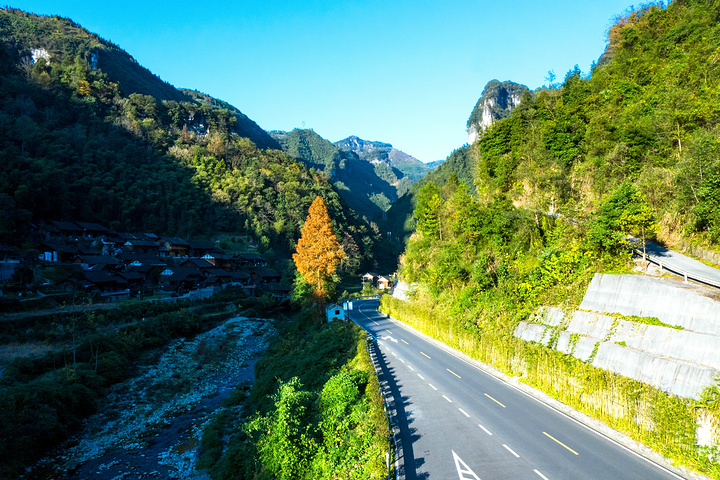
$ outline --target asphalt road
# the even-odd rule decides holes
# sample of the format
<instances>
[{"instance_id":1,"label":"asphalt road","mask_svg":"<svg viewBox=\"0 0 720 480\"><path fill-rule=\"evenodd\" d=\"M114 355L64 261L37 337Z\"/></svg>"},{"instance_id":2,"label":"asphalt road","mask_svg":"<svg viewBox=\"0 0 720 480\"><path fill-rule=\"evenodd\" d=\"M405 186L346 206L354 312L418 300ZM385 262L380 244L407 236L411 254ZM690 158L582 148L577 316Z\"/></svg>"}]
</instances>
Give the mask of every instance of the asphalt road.
<instances>
[{"instance_id":1,"label":"asphalt road","mask_svg":"<svg viewBox=\"0 0 720 480\"><path fill-rule=\"evenodd\" d=\"M678 252L673 251L652 242L646 241L646 253L661 261L672 268L680 269L692 274L698 275L720 283L720 269L711 267ZM638 249L642 252L642 245Z\"/></svg>"},{"instance_id":2,"label":"asphalt road","mask_svg":"<svg viewBox=\"0 0 720 480\"><path fill-rule=\"evenodd\" d=\"M563 414L531 397L453 354L452 350L438 346L408 328L377 311L378 300L355 301L349 317L377 338L377 358L382 372L381 379L391 393L399 432L399 470L401 479L464 480L534 479L556 480L613 479L677 479L681 477L650 462Z\"/></svg>"}]
</instances>

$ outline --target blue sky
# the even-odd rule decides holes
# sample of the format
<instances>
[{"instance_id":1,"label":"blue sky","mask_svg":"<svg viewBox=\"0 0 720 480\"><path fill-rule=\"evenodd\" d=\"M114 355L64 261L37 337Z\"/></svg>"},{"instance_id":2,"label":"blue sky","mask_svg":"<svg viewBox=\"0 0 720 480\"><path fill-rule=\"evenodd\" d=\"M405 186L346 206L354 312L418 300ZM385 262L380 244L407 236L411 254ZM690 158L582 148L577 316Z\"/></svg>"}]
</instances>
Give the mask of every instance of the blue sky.
<instances>
[{"instance_id":1,"label":"blue sky","mask_svg":"<svg viewBox=\"0 0 720 480\"><path fill-rule=\"evenodd\" d=\"M492 79L516 81L534 89L547 83L548 71L554 71L559 81L576 63L585 73L604 51L608 30L615 17L631 7L625 0L553 1L418 0L254 1L124 1L120 2L27 0L13 2L11 6L35 13L66 16L129 52L138 62L175 86L198 90L232 103L266 130L310 128L332 142L352 135L393 144L397 148L426 162L444 158L467 142L466 122L486 83Z\"/></svg>"}]
</instances>

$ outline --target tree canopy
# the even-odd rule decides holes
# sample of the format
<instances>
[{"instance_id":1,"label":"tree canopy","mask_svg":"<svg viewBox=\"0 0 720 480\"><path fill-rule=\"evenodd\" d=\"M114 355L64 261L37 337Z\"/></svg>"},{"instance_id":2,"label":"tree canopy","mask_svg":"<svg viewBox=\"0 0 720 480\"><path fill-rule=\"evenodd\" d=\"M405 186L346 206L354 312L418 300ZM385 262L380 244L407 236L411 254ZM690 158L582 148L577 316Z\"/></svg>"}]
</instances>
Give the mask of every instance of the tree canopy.
<instances>
[{"instance_id":1,"label":"tree canopy","mask_svg":"<svg viewBox=\"0 0 720 480\"><path fill-rule=\"evenodd\" d=\"M313 202L309 209L309 213L301 232L301 236L296 246L296 253L292 256L298 271L308 283L314 287L316 296L324 298L326 291L326 285L331 279L336 270L338 265L345 255L332 227L325 203L322 197L318 196Z\"/></svg>"}]
</instances>

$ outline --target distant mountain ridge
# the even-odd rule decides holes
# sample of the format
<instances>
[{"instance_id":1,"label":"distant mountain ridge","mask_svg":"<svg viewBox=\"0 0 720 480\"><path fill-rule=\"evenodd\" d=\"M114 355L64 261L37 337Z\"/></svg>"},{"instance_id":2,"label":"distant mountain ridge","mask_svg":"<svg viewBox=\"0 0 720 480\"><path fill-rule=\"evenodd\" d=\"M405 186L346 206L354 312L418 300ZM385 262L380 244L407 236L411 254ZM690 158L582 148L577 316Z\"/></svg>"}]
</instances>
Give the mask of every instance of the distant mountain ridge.
<instances>
[{"instance_id":1,"label":"distant mountain ridge","mask_svg":"<svg viewBox=\"0 0 720 480\"><path fill-rule=\"evenodd\" d=\"M351 151L358 155L359 158L374 163L386 162L392 167L396 168L402 172L404 176L408 177L412 183L419 181L432 168L422 162L416 158L401 151L393 147L391 144L377 141L372 141L364 140L354 135L333 143L342 150Z\"/></svg>"},{"instance_id":2,"label":"distant mountain ridge","mask_svg":"<svg viewBox=\"0 0 720 480\"><path fill-rule=\"evenodd\" d=\"M385 213L399 197L409 190L413 183L422 179L431 168L417 159L393 147L388 143L364 140L354 135L333 144L311 130L296 129L290 132L271 131L270 135L280 144L286 153L301 160L307 165L321 171L331 179L345 201L358 213L371 219L383 217Z\"/></svg>"},{"instance_id":3,"label":"distant mountain ridge","mask_svg":"<svg viewBox=\"0 0 720 480\"><path fill-rule=\"evenodd\" d=\"M310 129L295 129L290 132L278 131L271 131L270 135L282 146L283 151L322 173L329 178L347 204L359 214L371 219L381 218L398 196L396 188L376 173L376 165L360 159L354 152L342 150ZM382 162L381 166L390 169L386 164Z\"/></svg>"}]
</instances>

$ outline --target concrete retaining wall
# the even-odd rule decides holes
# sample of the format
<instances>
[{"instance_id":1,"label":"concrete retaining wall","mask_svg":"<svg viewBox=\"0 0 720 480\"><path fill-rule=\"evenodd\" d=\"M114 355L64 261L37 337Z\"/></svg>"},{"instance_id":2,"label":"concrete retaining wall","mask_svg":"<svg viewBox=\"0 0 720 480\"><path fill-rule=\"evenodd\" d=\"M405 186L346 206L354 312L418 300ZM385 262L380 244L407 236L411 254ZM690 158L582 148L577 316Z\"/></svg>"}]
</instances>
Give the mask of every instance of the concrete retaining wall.
<instances>
[{"instance_id":1,"label":"concrete retaining wall","mask_svg":"<svg viewBox=\"0 0 720 480\"><path fill-rule=\"evenodd\" d=\"M607 275L597 274L594 278L580 307L594 312L578 310L568 314L556 307L543 307L526 322L521 322L514 333L517 337L547 345L555 338L554 348L586 362L592 360L593 365L649 384L675 395L698 399L705 388L715 383L715 379L720 373L720 303L702 294L702 290L679 282L662 280L632 275ZM664 323L681 326L685 329L637 323L596 312L597 311L658 318Z\"/></svg>"},{"instance_id":2,"label":"concrete retaining wall","mask_svg":"<svg viewBox=\"0 0 720 480\"><path fill-rule=\"evenodd\" d=\"M556 349L565 353L570 354L585 362L589 362L597 344L597 351L592 361L592 365L647 383L677 396L698 399L703 390L714 383L714 378L720 374L717 368L649 352L588 336L572 337L575 332L561 331L557 336ZM547 346L555 328L521 321L515 332L515 336L525 340L537 342Z\"/></svg>"},{"instance_id":3,"label":"concrete retaining wall","mask_svg":"<svg viewBox=\"0 0 720 480\"><path fill-rule=\"evenodd\" d=\"M656 317L666 324L680 326L688 330L720 336L720 304L709 297L702 295L704 288L672 280L651 278L639 275L618 275L596 274L591 283L579 308L584 310L650 317Z\"/></svg>"},{"instance_id":4,"label":"concrete retaining wall","mask_svg":"<svg viewBox=\"0 0 720 480\"><path fill-rule=\"evenodd\" d=\"M625 347L610 342L601 342L594 360L593 365L643 382L657 387L664 391L669 392L681 397L698 399L701 391L707 386L713 384L714 378L719 372L715 369L674 359L670 359Z\"/></svg>"}]
</instances>

